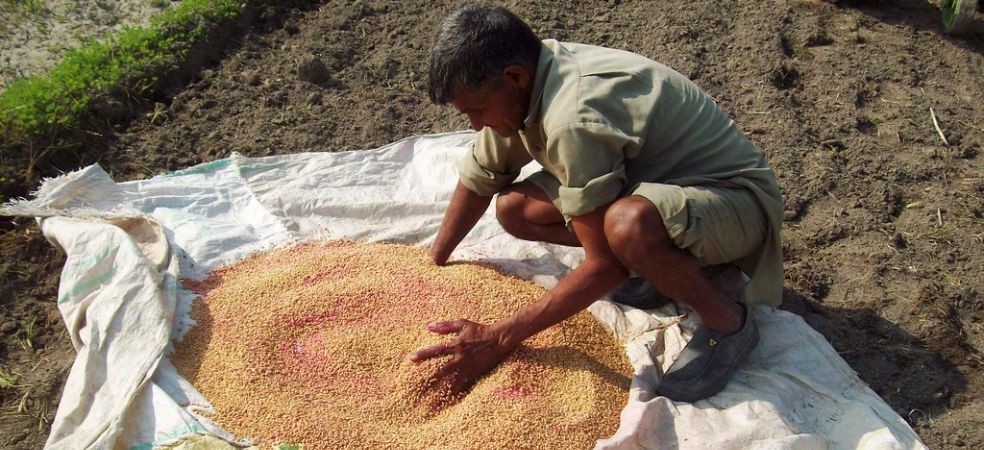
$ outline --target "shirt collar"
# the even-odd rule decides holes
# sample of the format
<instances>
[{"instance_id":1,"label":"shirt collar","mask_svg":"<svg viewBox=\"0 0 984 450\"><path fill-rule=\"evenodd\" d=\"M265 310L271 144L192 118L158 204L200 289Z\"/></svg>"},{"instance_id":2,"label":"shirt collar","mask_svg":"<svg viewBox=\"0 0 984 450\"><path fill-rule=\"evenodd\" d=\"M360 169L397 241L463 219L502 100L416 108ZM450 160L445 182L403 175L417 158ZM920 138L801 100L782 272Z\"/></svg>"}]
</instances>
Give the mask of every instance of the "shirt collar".
<instances>
[{"instance_id":1,"label":"shirt collar","mask_svg":"<svg viewBox=\"0 0 984 450\"><path fill-rule=\"evenodd\" d=\"M535 75L532 93L531 93L527 116L523 122L524 129L531 127L535 124L540 121L541 104L548 71L554 60L554 54L550 47L541 42L541 48Z\"/></svg>"}]
</instances>

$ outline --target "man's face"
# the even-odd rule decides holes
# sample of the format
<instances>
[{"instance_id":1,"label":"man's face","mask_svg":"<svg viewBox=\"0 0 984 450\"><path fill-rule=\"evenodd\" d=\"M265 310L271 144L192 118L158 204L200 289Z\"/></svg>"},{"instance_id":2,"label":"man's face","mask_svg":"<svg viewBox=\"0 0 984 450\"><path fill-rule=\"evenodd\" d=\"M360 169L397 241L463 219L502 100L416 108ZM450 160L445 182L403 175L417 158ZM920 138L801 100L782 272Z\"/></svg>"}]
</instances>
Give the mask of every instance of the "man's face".
<instances>
[{"instance_id":1,"label":"man's face","mask_svg":"<svg viewBox=\"0 0 984 450\"><path fill-rule=\"evenodd\" d=\"M489 127L497 134L502 137L510 137L515 135L522 127L529 105L531 89L531 79L528 74L516 76L507 69L500 78L492 80L480 88L472 90L462 89L451 103L460 112L468 116L472 129L479 131L485 127Z\"/></svg>"}]
</instances>

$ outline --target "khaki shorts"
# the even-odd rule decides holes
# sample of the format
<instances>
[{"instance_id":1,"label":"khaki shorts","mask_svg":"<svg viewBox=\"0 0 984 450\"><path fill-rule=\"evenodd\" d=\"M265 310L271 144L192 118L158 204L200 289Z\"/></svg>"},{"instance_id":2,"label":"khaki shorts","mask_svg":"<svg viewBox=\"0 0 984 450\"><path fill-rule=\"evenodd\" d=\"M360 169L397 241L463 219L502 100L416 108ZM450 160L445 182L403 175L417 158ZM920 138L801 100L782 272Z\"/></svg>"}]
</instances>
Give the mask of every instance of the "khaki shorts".
<instances>
[{"instance_id":1,"label":"khaki shorts","mask_svg":"<svg viewBox=\"0 0 984 450\"><path fill-rule=\"evenodd\" d=\"M656 206L662 216L669 235L677 246L688 251L696 257L701 266L717 265L738 260L759 248L765 239L767 231L766 219L752 192L744 189L701 186L682 186L654 183L640 183L627 189L623 196L636 195L646 198ZM554 177L544 172L532 174L527 180L544 191L559 210L559 184Z\"/></svg>"}]
</instances>

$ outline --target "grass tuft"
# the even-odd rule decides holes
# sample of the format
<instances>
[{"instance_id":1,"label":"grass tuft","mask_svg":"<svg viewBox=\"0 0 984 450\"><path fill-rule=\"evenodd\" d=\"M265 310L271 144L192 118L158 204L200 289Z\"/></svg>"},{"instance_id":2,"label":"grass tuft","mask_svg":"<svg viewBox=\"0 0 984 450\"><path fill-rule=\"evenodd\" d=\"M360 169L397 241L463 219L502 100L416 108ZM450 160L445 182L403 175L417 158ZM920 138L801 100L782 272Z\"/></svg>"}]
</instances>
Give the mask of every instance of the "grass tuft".
<instances>
[{"instance_id":1,"label":"grass tuft","mask_svg":"<svg viewBox=\"0 0 984 450\"><path fill-rule=\"evenodd\" d=\"M0 389L6 389L13 388L17 386L18 376L0 367Z\"/></svg>"},{"instance_id":2,"label":"grass tuft","mask_svg":"<svg viewBox=\"0 0 984 450\"><path fill-rule=\"evenodd\" d=\"M31 166L39 164L50 154L48 147L54 146L70 132L79 130L87 116L90 99L96 94L120 87L129 95L148 96L161 84L154 70L185 61L191 48L203 42L209 31L238 17L243 5L237 0L185 0L152 18L147 27L128 27L101 40L93 40L70 52L45 76L33 76L12 82L0 96L0 138L4 143L1 153L30 147ZM14 3L42 5L40 1L21 1Z\"/></svg>"},{"instance_id":3,"label":"grass tuft","mask_svg":"<svg viewBox=\"0 0 984 450\"><path fill-rule=\"evenodd\" d=\"M23 335L21 339L21 346L25 351L32 352L35 350L35 346L36 330L35 326L36 324L36 320L32 319L25 327Z\"/></svg>"}]
</instances>

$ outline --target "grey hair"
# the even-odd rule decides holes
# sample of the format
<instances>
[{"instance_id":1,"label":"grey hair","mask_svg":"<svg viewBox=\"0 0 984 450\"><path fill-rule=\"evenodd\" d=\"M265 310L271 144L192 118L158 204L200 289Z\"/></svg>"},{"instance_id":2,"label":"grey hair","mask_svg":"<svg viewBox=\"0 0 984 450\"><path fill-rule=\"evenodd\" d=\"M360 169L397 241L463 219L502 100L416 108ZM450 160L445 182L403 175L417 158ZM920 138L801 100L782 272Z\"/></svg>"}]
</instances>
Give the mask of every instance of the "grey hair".
<instances>
[{"instance_id":1,"label":"grey hair","mask_svg":"<svg viewBox=\"0 0 984 450\"><path fill-rule=\"evenodd\" d=\"M499 73L507 66L515 64L536 67L541 46L540 40L525 22L507 9L500 6L480 4L462 7L444 19L437 32L430 50L428 92L431 101L438 104L449 104L462 89L476 89L482 86L490 77Z\"/></svg>"}]
</instances>

